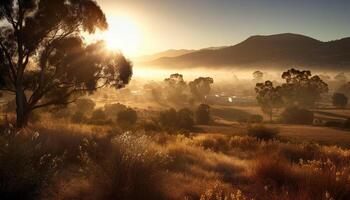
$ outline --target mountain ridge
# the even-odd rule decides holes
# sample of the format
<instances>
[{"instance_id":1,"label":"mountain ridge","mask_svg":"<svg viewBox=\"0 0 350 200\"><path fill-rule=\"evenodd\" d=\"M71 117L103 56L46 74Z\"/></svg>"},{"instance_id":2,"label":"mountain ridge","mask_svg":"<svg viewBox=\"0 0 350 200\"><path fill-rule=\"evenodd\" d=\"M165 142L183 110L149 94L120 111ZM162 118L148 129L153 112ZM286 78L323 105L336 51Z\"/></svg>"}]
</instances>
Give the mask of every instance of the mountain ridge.
<instances>
[{"instance_id":1,"label":"mountain ridge","mask_svg":"<svg viewBox=\"0 0 350 200\"><path fill-rule=\"evenodd\" d=\"M235 45L219 48L213 48L197 50L189 53L173 57L162 57L143 64L148 65L186 68L187 67L232 67L236 66L253 67L271 67L282 66L286 67L295 66L301 67L338 68L346 68L350 66L350 37L324 42L304 35L291 33L282 33L284 34L267 35L269 36L259 35L252 36L241 42Z\"/></svg>"}]
</instances>

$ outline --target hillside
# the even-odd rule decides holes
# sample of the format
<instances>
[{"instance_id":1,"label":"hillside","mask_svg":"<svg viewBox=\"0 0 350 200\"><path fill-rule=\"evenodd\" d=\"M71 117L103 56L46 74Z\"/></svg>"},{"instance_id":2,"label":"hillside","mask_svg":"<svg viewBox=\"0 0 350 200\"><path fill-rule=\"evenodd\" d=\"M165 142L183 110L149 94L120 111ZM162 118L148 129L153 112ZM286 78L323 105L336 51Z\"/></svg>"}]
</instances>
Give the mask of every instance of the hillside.
<instances>
[{"instance_id":1,"label":"hillside","mask_svg":"<svg viewBox=\"0 0 350 200\"><path fill-rule=\"evenodd\" d=\"M150 55L141 56L133 59L136 62L149 62L160 58L167 57L177 57L186 54L194 52L196 50L179 49L180 50L175 49L171 49L169 50L157 53Z\"/></svg>"},{"instance_id":2,"label":"hillside","mask_svg":"<svg viewBox=\"0 0 350 200\"><path fill-rule=\"evenodd\" d=\"M173 57L163 57L143 64L155 66L182 67L184 68L189 67L239 67L243 66L248 67L286 67L295 66L304 67L325 68L323 69L332 68L345 69L350 66L350 38L346 38L334 41L324 42L306 36L295 34L288 33L268 36L253 36L242 42L236 45L232 46L215 49L204 49Z\"/></svg>"}]
</instances>

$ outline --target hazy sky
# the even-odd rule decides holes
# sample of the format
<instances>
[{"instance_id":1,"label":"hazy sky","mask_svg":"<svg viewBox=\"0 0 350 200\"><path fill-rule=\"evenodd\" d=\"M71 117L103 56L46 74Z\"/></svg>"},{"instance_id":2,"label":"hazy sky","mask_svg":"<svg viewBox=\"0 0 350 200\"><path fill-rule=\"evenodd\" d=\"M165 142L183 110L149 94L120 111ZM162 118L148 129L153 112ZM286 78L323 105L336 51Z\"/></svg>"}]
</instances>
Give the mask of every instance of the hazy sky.
<instances>
[{"instance_id":1,"label":"hazy sky","mask_svg":"<svg viewBox=\"0 0 350 200\"><path fill-rule=\"evenodd\" d=\"M213 46L223 46L235 44L243 40L252 35L263 35L290 32L304 34L325 41L346 37L350 35L350 0L97 0L99 4L108 16L121 16L129 18L137 25L141 35L139 49L137 54L147 54L168 49L196 49Z\"/></svg>"}]
</instances>

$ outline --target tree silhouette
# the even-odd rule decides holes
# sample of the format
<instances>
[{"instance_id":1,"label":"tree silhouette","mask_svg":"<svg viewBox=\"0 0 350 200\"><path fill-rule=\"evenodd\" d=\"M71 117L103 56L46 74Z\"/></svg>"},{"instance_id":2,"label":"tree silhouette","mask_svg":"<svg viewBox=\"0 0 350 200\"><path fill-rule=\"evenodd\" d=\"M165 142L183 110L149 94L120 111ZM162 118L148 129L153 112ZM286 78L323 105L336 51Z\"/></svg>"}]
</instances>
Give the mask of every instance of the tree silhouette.
<instances>
[{"instance_id":1,"label":"tree silhouette","mask_svg":"<svg viewBox=\"0 0 350 200\"><path fill-rule=\"evenodd\" d=\"M269 115L270 119L270 121L272 121L272 117L275 110L279 109L282 106L283 102L281 94L281 90L282 88L280 86L274 87L272 82L271 81L267 81L263 83L257 83L255 89L255 90L257 94L257 100L261 108L264 113Z\"/></svg>"},{"instance_id":2,"label":"tree silhouette","mask_svg":"<svg viewBox=\"0 0 350 200\"><path fill-rule=\"evenodd\" d=\"M177 104L186 102L187 97L186 93L187 85L183 78L183 76L182 74L174 73L176 74L171 74L169 78L167 78L164 80L165 84L166 85L165 90L167 93L167 97L166 97L168 101L172 102Z\"/></svg>"},{"instance_id":3,"label":"tree silhouette","mask_svg":"<svg viewBox=\"0 0 350 200\"><path fill-rule=\"evenodd\" d=\"M128 84L132 73L132 65L121 54L113 53L106 53L103 49L104 45L100 42L85 46L81 36L81 32L94 33L96 29L105 30L107 26L105 15L95 1L90 0L0 0L0 89L13 93L16 97L17 126L22 127L27 124L28 116L34 109L54 105L66 105L82 94L93 92L97 89L109 85L118 89Z\"/></svg>"},{"instance_id":4,"label":"tree silhouette","mask_svg":"<svg viewBox=\"0 0 350 200\"><path fill-rule=\"evenodd\" d=\"M195 115L196 121L199 125L200 124L206 125L210 123L211 119L210 110L210 106L206 104L200 104L197 108L195 112Z\"/></svg>"},{"instance_id":5,"label":"tree silhouette","mask_svg":"<svg viewBox=\"0 0 350 200\"><path fill-rule=\"evenodd\" d=\"M287 104L292 105L297 105L303 107L313 107L317 101L321 99L321 94L328 92L328 85L318 76L312 76L311 71L300 71L292 68L282 74L282 78L287 82L281 85L284 99Z\"/></svg>"},{"instance_id":6,"label":"tree silhouette","mask_svg":"<svg viewBox=\"0 0 350 200\"><path fill-rule=\"evenodd\" d=\"M335 107L339 108L343 108L343 109L347 106L348 100L348 99L344 94L340 93L335 93L332 97L332 102Z\"/></svg>"},{"instance_id":7,"label":"tree silhouette","mask_svg":"<svg viewBox=\"0 0 350 200\"><path fill-rule=\"evenodd\" d=\"M211 88L210 84L211 85L214 81L213 78L207 77L200 77L189 83L190 90L195 99L195 100L203 102L204 101L205 101L206 96L209 95Z\"/></svg>"}]
</instances>

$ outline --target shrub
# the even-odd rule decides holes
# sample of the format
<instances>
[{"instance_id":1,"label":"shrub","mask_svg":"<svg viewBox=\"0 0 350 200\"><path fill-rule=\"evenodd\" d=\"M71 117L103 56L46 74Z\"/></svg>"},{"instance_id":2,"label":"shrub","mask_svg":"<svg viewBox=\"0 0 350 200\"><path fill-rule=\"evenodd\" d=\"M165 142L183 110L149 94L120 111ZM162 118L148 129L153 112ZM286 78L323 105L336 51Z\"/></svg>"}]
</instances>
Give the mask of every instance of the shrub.
<instances>
[{"instance_id":1,"label":"shrub","mask_svg":"<svg viewBox=\"0 0 350 200\"><path fill-rule=\"evenodd\" d=\"M164 110L166 111L161 111L159 115L159 121L161 125L162 126L168 128L174 128L176 127L177 119L177 114L176 110L172 108L173 109Z\"/></svg>"},{"instance_id":2,"label":"shrub","mask_svg":"<svg viewBox=\"0 0 350 200\"><path fill-rule=\"evenodd\" d=\"M102 125L107 123L106 115L104 111L102 109L99 109L95 110L92 114L92 115L90 119L90 123L93 124Z\"/></svg>"},{"instance_id":3,"label":"shrub","mask_svg":"<svg viewBox=\"0 0 350 200\"><path fill-rule=\"evenodd\" d=\"M86 165L84 169L91 183L89 190L92 198L90 199L118 199L122 200L143 199L165 199L160 191L158 186L157 172L168 162L166 156L151 149L150 146L151 140L146 136L137 136L126 133L116 137L110 136L89 138L82 147L83 152L86 152L87 157L85 157Z\"/></svg>"},{"instance_id":4,"label":"shrub","mask_svg":"<svg viewBox=\"0 0 350 200\"><path fill-rule=\"evenodd\" d=\"M41 192L50 182L52 178L59 170L60 158L46 152L46 151L38 140L39 134L35 132L28 133L20 132L16 134L14 130L8 129L10 130L4 130L0 135L0 186L0 195L1 199L37 199Z\"/></svg>"},{"instance_id":5,"label":"shrub","mask_svg":"<svg viewBox=\"0 0 350 200\"><path fill-rule=\"evenodd\" d=\"M303 109L296 107L291 107L287 108L282 112L281 116L281 120L283 123L296 124L312 124L313 122L314 116L313 112L309 111L310 110Z\"/></svg>"},{"instance_id":6,"label":"shrub","mask_svg":"<svg viewBox=\"0 0 350 200\"><path fill-rule=\"evenodd\" d=\"M75 103L77 107L77 111L80 112L84 113L88 112L92 112L94 109L96 104L95 103L93 100L86 98L82 98L84 99L78 99Z\"/></svg>"},{"instance_id":7,"label":"shrub","mask_svg":"<svg viewBox=\"0 0 350 200\"><path fill-rule=\"evenodd\" d=\"M252 126L248 127L247 132L248 135L252 137L254 137L260 140L264 140L266 141L274 139L278 134L278 129L274 128L269 128L262 125L255 125L257 126Z\"/></svg>"},{"instance_id":8,"label":"shrub","mask_svg":"<svg viewBox=\"0 0 350 200\"><path fill-rule=\"evenodd\" d=\"M120 111L117 115L117 122L121 124L133 125L134 124L137 122L137 117L138 119L137 113L134 109L130 108L128 108L125 110Z\"/></svg>"},{"instance_id":9,"label":"shrub","mask_svg":"<svg viewBox=\"0 0 350 200\"><path fill-rule=\"evenodd\" d=\"M159 126L159 124L153 121L145 121L141 123L139 127L141 130L150 131L159 131L162 129Z\"/></svg>"},{"instance_id":10,"label":"shrub","mask_svg":"<svg viewBox=\"0 0 350 200\"><path fill-rule=\"evenodd\" d=\"M348 102L348 99L344 94L340 93L335 93L332 98L332 102L335 107L340 108L345 108Z\"/></svg>"},{"instance_id":11,"label":"shrub","mask_svg":"<svg viewBox=\"0 0 350 200\"><path fill-rule=\"evenodd\" d=\"M117 116L119 112L126 110L128 108L124 105L119 103L115 103L113 104L106 104L104 107L105 112L107 117L114 120L116 116Z\"/></svg>"},{"instance_id":12,"label":"shrub","mask_svg":"<svg viewBox=\"0 0 350 200\"><path fill-rule=\"evenodd\" d=\"M162 127L163 127L168 130L184 130L182 131L190 130L193 128L194 124L194 120L193 113L190 109L184 108L177 112L175 109L171 109L164 111L161 112L159 116L159 121Z\"/></svg>"},{"instance_id":13,"label":"shrub","mask_svg":"<svg viewBox=\"0 0 350 200\"><path fill-rule=\"evenodd\" d=\"M206 104L200 104L196 110L195 112L196 122L197 124L201 124L205 125L209 124L211 120L210 111L210 106Z\"/></svg>"},{"instance_id":14,"label":"shrub","mask_svg":"<svg viewBox=\"0 0 350 200\"><path fill-rule=\"evenodd\" d=\"M265 185L270 185L278 187L286 187L286 186L294 188L298 187L298 177L296 173L294 171L292 167L287 161L283 160L280 158L267 157L264 157L257 159L255 164L253 166L252 175L255 180L264 184Z\"/></svg>"},{"instance_id":15,"label":"shrub","mask_svg":"<svg viewBox=\"0 0 350 200\"><path fill-rule=\"evenodd\" d=\"M180 110L179 110L177 114L177 127L182 130L189 130L193 128L194 124L194 120L193 113L190 109L184 108Z\"/></svg>"}]
</instances>

